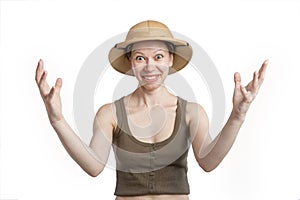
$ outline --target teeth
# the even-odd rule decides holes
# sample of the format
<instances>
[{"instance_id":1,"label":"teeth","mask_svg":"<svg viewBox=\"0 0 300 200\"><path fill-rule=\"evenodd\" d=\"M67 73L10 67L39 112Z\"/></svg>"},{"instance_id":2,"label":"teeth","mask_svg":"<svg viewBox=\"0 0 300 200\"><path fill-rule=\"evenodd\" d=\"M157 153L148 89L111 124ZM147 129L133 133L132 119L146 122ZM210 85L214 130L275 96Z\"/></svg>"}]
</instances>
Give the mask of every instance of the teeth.
<instances>
[{"instance_id":1,"label":"teeth","mask_svg":"<svg viewBox=\"0 0 300 200\"><path fill-rule=\"evenodd\" d=\"M156 79L156 76L145 76L143 77L147 80L152 80Z\"/></svg>"}]
</instances>

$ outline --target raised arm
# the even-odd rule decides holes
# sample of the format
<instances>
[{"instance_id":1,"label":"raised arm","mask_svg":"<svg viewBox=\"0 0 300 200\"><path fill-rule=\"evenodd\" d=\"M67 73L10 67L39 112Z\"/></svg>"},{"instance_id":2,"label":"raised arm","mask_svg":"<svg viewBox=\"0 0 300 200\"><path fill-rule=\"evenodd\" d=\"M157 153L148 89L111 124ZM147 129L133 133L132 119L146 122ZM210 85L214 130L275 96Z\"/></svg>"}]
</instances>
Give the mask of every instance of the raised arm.
<instances>
[{"instance_id":1,"label":"raised arm","mask_svg":"<svg viewBox=\"0 0 300 200\"><path fill-rule=\"evenodd\" d=\"M189 104L187 108L189 116L189 123L191 134L193 139L192 144L195 156L197 161L202 168L206 171L210 171L216 168L220 163L229 151L232 146L241 127L245 119L246 114L251 104L255 98L257 94L259 89L263 82L265 76L266 68L268 64L268 59L262 65L259 71L254 73L253 80L248 83L246 87L241 84L241 78L239 73L235 73L234 77L235 85L234 93L233 98L233 108L228 120L225 125L216 138L212 140L208 132L208 119L205 112L202 107L197 104Z\"/></svg>"},{"instance_id":2,"label":"raised arm","mask_svg":"<svg viewBox=\"0 0 300 200\"><path fill-rule=\"evenodd\" d=\"M46 80L47 73L44 69L44 64L42 60L39 60L36 72L35 79L46 108L49 120L66 150L73 159L85 172L94 177L98 175L103 170L109 154L110 145L111 145L114 122L112 115L113 111L113 104L108 104L100 108L96 115L94 122L94 133L89 147L84 143L72 129L64 118L62 112L62 108L60 94L60 90L62 86L62 79L58 78L54 86L50 88Z\"/></svg>"}]
</instances>

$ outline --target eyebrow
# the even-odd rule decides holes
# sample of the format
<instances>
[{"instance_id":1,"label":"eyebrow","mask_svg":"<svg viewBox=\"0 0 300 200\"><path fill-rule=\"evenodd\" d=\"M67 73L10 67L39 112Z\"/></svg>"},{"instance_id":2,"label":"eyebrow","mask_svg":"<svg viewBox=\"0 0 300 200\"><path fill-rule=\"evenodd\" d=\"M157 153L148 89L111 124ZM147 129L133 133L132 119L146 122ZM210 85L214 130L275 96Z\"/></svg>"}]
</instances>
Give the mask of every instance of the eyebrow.
<instances>
[{"instance_id":1,"label":"eyebrow","mask_svg":"<svg viewBox=\"0 0 300 200\"><path fill-rule=\"evenodd\" d=\"M144 53L138 50L141 50L139 49L135 49L137 50L132 50L133 53L139 53L144 55ZM158 49L154 51L154 53L158 51L169 51L165 49Z\"/></svg>"}]
</instances>

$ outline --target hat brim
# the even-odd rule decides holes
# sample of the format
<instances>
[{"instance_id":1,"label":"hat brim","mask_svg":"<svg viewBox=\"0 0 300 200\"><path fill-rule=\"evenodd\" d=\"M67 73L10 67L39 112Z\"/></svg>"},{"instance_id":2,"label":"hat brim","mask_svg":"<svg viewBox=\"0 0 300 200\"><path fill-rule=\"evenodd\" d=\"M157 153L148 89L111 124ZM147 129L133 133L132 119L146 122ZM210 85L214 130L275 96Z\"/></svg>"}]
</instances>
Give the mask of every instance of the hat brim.
<instances>
[{"instance_id":1,"label":"hat brim","mask_svg":"<svg viewBox=\"0 0 300 200\"><path fill-rule=\"evenodd\" d=\"M175 49L173 57L173 66L169 69L169 74L172 74L180 70L186 66L189 62L191 60L192 54L192 47L187 42L180 40L172 38L160 37L153 37L149 38L136 38L119 43L114 46L110 51L108 56L111 64L114 69L121 73L128 75L134 76L134 75L132 71L130 62L126 55L126 47L131 44L138 42L145 41L164 41L172 43L174 45Z\"/></svg>"}]
</instances>

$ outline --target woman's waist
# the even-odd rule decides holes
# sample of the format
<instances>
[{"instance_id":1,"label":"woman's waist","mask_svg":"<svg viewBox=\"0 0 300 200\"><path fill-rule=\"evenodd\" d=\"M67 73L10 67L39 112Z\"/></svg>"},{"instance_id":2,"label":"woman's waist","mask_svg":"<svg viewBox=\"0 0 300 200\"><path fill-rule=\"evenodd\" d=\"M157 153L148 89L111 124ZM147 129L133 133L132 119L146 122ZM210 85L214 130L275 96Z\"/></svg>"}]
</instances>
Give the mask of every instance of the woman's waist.
<instances>
[{"instance_id":1,"label":"woman's waist","mask_svg":"<svg viewBox=\"0 0 300 200\"><path fill-rule=\"evenodd\" d=\"M116 200L189 200L189 199L188 195L178 195L174 194L176 195L151 195L135 196L125 196L127 197L122 196L118 196L117 195Z\"/></svg>"}]
</instances>

